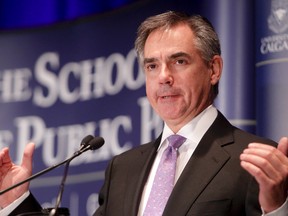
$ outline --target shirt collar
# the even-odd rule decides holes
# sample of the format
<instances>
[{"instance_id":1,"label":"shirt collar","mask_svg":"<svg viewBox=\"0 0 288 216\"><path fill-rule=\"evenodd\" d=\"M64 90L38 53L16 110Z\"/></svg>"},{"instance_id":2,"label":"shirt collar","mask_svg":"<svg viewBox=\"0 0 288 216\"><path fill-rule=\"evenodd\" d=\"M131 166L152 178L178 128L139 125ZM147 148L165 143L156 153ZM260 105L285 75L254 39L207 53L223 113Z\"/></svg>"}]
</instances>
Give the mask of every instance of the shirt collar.
<instances>
[{"instance_id":1,"label":"shirt collar","mask_svg":"<svg viewBox=\"0 0 288 216\"><path fill-rule=\"evenodd\" d=\"M212 124L216 118L217 116L217 109L212 105L208 107L199 114L189 122L180 129L177 134L178 134L198 144L208 129ZM167 138L169 136L174 134L172 130L168 127L166 123L165 122L163 131L162 135L161 142L159 149L163 143Z\"/></svg>"}]
</instances>

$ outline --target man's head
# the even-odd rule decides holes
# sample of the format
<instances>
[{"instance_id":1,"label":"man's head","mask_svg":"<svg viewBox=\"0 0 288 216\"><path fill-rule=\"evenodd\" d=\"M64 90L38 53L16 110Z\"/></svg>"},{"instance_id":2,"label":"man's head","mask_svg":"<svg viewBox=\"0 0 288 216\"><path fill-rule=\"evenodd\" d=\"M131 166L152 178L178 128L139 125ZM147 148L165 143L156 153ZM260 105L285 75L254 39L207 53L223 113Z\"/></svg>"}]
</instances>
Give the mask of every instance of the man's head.
<instances>
[{"instance_id":1,"label":"man's head","mask_svg":"<svg viewBox=\"0 0 288 216\"><path fill-rule=\"evenodd\" d=\"M152 106L165 122L170 124L177 129L185 124L211 104L218 93L218 83L222 69L222 60L219 39L212 26L208 21L200 16L194 16L190 17L182 13L168 12L163 14L157 15L149 18L142 23L138 30L138 36L135 43L135 48L139 58L140 63L144 68L146 79L146 88L147 96Z\"/></svg>"}]
</instances>

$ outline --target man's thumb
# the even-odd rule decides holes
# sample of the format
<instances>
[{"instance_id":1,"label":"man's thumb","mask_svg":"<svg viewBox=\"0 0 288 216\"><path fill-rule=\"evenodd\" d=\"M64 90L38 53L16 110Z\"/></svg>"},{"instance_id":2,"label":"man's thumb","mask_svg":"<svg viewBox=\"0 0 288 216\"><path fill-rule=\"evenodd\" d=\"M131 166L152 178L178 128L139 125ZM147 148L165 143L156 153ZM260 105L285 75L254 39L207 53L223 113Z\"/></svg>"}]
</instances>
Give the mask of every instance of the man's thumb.
<instances>
[{"instance_id":1,"label":"man's thumb","mask_svg":"<svg viewBox=\"0 0 288 216\"><path fill-rule=\"evenodd\" d=\"M32 165L33 155L35 147L35 144L34 143L31 143L27 144L24 150L24 152L22 160L22 164L21 166L27 170L30 174L31 176L32 172Z\"/></svg>"},{"instance_id":2,"label":"man's thumb","mask_svg":"<svg viewBox=\"0 0 288 216\"><path fill-rule=\"evenodd\" d=\"M282 137L279 142L277 149L281 151L284 155L288 156L288 138L286 137Z\"/></svg>"}]
</instances>

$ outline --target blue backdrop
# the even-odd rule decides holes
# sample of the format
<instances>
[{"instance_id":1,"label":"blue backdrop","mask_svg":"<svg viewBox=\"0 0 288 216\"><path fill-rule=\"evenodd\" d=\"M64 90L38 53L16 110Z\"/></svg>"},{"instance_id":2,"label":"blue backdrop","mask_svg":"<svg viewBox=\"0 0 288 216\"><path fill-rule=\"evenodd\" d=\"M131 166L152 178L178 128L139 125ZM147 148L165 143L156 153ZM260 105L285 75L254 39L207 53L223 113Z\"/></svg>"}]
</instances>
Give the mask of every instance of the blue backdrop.
<instances>
[{"instance_id":1,"label":"blue backdrop","mask_svg":"<svg viewBox=\"0 0 288 216\"><path fill-rule=\"evenodd\" d=\"M256 30L256 41L255 45L256 53L257 97L257 133L263 136L267 136L277 140L283 135L287 135L288 127L288 114L287 110L288 98L288 87L287 83L288 77L288 70L287 72L288 61L288 1L264 1L257 0L256 21L256 26L260 26Z\"/></svg>"},{"instance_id":2,"label":"blue backdrop","mask_svg":"<svg viewBox=\"0 0 288 216\"><path fill-rule=\"evenodd\" d=\"M20 162L25 144L32 139L37 145L34 161L34 173L64 160L79 148L80 140L88 134L105 137L105 146L94 152L88 152L73 161L70 168L63 197L62 206L68 207L72 215L91 215L97 207L98 192L103 182L104 172L108 162L113 156L157 137L162 130L162 122L152 110L145 96L145 80L142 72L138 65L133 47L138 25L148 16L168 10L179 10L191 13L199 13L210 19L219 35L221 41L224 61L224 69L216 105L228 118L233 124L241 128L276 140L287 133L287 86L286 82L287 54L287 1L263 1L198 0L110 1L47 1L22 1L9 0L0 2L0 129L0 147L9 146L11 150L11 155L16 162ZM63 173L63 168L59 168L31 182L31 190L42 204L49 207L54 205Z\"/></svg>"}]
</instances>

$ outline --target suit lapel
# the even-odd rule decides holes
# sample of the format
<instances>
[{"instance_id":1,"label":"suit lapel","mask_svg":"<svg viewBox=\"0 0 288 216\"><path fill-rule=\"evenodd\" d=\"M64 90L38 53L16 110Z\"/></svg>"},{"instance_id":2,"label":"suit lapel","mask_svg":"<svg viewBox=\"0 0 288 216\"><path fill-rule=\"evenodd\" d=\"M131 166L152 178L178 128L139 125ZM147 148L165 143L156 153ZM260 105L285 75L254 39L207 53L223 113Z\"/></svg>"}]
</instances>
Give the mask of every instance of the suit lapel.
<instances>
[{"instance_id":1,"label":"suit lapel","mask_svg":"<svg viewBox=\"0 0 288 216\"><path fill-rule=\"evenodd\" d=\"M222 146L233 142L233 137L231 133L232 128L229 122L222 116L219 112L215 122L211 126L204 136L190 159L187 164L176 184L169 199L164 212L163 215L167 216L178 215L186 215L188 211L193 204L197 198L223 166L229 159L230 157L222 148Z\"/></svg>"},{"instance_id":2,"label":"suit lapel","mask_svg":"<svg viewBox=\"0 0 288 216\"><path fill-rule=\"evenodd\" d=\"M127 183L125 199L125 215L137 215L142 195L142 192L150 172L150 170L153 164L157 151L157 149L160 143L162 134L157 138L156 142L152 142L148 144L146 148L140 148L137 157L135 161L135 164L131 164L131 168L128 173L128 177L129 181Z\"/></svg>"}]
</instances>

